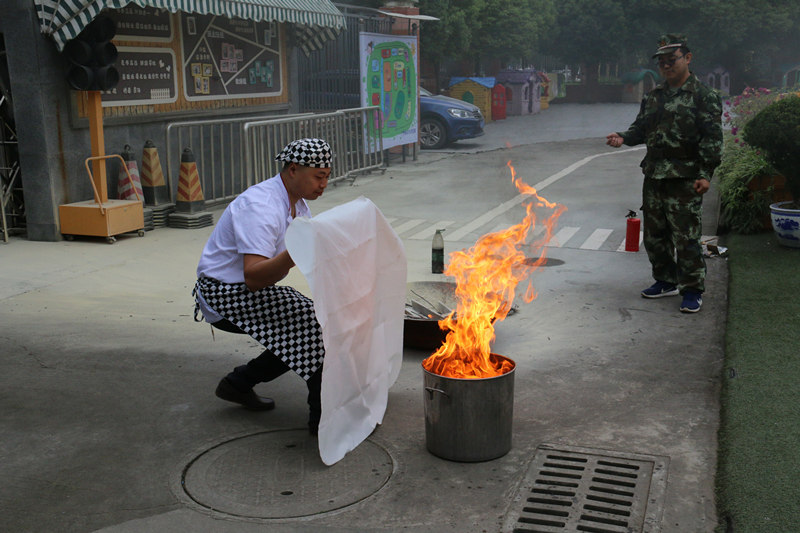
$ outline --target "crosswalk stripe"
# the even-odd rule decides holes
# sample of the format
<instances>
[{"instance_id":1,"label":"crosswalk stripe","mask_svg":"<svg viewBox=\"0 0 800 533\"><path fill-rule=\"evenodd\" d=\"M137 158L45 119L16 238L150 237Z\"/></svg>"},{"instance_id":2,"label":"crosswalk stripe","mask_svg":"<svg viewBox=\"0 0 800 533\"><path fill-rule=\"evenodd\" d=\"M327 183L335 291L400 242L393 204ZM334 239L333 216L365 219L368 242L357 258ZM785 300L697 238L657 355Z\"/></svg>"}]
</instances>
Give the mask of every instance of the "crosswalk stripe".
<instances>
[{"instance_id":1,"label":"crosswalk stripe","mask_svg":"<svg viewBox=\"0 0 800 533\"><path fill-rule=\"evenodd\" d=\"M624 239L617 250L619 252L625 252L626 245L626 241ZM640 232L639 237L639 246L640 250L642 248L643 238L643 232Z\"/></svg>"},{"instance_id":2,"label":"crosswalk stripe","mask_svg":"<svg viewBox=\"0 0 800 533\"><path fill-rule=\"evenodd\" d=\"M613 232L613 230L607 229L596 229L584 242L580 247L582 249L598 250Z\"/></svg>"},{"instance_id":3,"label":"crosswalk stripe","mask_svg":"<svg viewBox=\"0 0 800 533\"><path fill-rule=\"evenodd\" d=\"M449 233L454 233L452 227L456 221L442 220L436 222L420 219L405 220L396 218L388 219L392 223L399 224L394 230L399 235L413 231L417 232L410 235L403 236L403 238L413 240L426 240L431 239L437 229L446 229L445 236ZM604 228L597 228L576 248L586 250L614 249L605 244L613 234L615 230ZM583 228L579 227L565 226L557 230L545 246L557 248L566 248L568 243ZM535 245L537 240L542 238L546 228L540 224L533 229L526 240L531 246ZM483 234L495 233L508 229L512 224L496 224L492 229ZM616 252L625 252L625 240L616 248ZM643 239L643 232L639 233L639 244L641 249ZM422 229L418 229L423 224Z\"/></svg>"},{"instance_id":4,"label":"crosswalk stripe","mask_svg":"<svg viewBox=\"0 0 800 533\"><path fill-rule=\"evenodd\" d=\"M445 242L457 241L481 226L489 222L497 216L507 211L521 203L528 195L524 194L520 194L505 202L485 213L456 230L445 236ZM599 157L604 157L622 153L644 149L644 145L617 151L604 152L585 157L554 174L535 184L533 188L540 192L544 188L558 181L569 174L593 160Z\"/></svg>"},{"instance_id":5,"label":"crosswalk stripe","mask_svg":"<svg viewBox=\"0 0 800 533\"><path fill-rule=\"evenodd\" d=\"M514 225L510 224L506 223L508 224L499 224L494 227L489 233L496 233L502 231L504 231Z\"/></svg>"},{"instance_id":6,"label":"crosswalk stripe","mask_svg":"<svg viewBox=\"0 0 800 533\"><path fill-rule=\"evenodd\" d=\"M401 234L418 226L426 222L424 219L413 219L400 224L397 228L393 228L397 234Z\"/></svg>"},{"instance_id":7,"label":"crosswalk stripe","mask_svg":"<svg viewBox=\"0 0 800 533\"><path fill-rule=\"evenodd\" d=\"M523 194L519 194L510 200L498 206L474 219L457 230L445 236L445 241L456 241L460 240L466 235L477 229L481 226L489 222L497 216L507 211L514 206L521 203L527 196Z\"/></svg>"},{"instance_id":8,"label":"crosswalk stripe","mask_svg":"<svg viewBox=\"0 0 800 533\"><path fill-rule=\"evenodd\" d=\"M558 231L550 240L547 244L547 246L552 247L562 247L579 231L580 227L575 227L565 226Z\"/></svg>"},{"instance_id":9,"label":"crosswalk stripe","mask_svg":"<svg viewBox=\"0 0 800 533\"><path fill-rule=\"evenodd\" d=\"M409 237L409 239L416 240L420 240L432 238L435 233L436 229L447 229L451 225L456 223L453 221L440 221L430 225L424 229L413 235Z\"/></svg>"}]
</instances>

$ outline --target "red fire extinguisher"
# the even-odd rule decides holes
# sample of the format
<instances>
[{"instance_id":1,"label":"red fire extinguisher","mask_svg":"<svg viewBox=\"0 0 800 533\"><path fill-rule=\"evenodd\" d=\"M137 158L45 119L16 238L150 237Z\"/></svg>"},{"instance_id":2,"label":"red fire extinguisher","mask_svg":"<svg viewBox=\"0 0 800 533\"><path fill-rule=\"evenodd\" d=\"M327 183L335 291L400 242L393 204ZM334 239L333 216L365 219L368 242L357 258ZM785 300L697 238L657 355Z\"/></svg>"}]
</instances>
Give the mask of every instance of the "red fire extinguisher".
<instances>
[{"instance_id":1,"label":"red fire extinguisher","mask_svg":"<svg viewBox=\"0 0 800 533\"><path fill-rule=\"evenodd\" d=\"M630 209L627 218L625 251L630 252L638 252L639 248L640 224L640 219L636 216L636 212Z\"/></svg>"}]
</instances>

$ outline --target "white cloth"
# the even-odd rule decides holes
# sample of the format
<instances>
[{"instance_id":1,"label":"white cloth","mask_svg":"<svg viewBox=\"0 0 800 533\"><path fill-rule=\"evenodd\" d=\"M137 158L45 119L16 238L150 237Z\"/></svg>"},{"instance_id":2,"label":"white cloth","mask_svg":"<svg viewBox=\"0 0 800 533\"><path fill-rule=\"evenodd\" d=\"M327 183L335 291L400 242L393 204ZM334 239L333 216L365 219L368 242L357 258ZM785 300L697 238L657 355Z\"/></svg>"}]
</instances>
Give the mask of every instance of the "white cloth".
<instances>
[{"instance_id":1,"label":"white cloth","mask_svg":"<svg viewBox=\"0 0 800 533\"><path fill-rule=\"evenodd\" d=\"M271 178L251 186L230 203L221 216L204 247L197 269L197 278L206 277L215 279L224 283L232 284L244 282L243 261L244 254L255 254L270 258L286 249L284 238L287 229L292 220L290 203L288 193L279 174ZM222 317L199 295L197 301L204 316L209 323L219 321ZM306 201L302 199L295 204L296 217L309 217L311 213Z\"/></svg>"},{"instance_id":2,"label":"white cloth","mask_svg":"<svg viewBox=\"0 0 800 533\"><path fill-rule=\"evenodd\" d=\"M286 242L290 255L308 282L312 293L316 317L321 326L325 352L322 380L322 417L319 428L319 446L321 458L326 465L334 464L356 447L383 421L388 399L388 390L398 377L402 361L404 312L406 293L406 259L403 243L371 200L361 197L309 219L296 218L287 231Z\"/></svg>"}]
</instances>

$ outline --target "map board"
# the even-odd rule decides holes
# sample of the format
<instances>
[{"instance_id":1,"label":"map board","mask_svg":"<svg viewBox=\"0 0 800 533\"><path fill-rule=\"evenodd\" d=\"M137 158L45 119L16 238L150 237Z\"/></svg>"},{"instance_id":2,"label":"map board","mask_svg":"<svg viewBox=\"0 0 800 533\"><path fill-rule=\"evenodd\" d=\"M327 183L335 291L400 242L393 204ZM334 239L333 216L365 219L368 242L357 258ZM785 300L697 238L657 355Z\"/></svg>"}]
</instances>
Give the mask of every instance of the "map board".
<instances>
[{"instance_id":1,"label":"map board","mask_svg":"<svg viewBox=\"0 0 800 533\"><path fill-rule=\"evenodd\" d=\"M359 36L360 59L361 95L362 106L379 106L381 110L375 124L367 124L367 131L372 136L376 136L377 129L382 131L384 148L418 142L418 96L417 37L380 34L361 32Z\"/></svg>"},{"instance_id":2,"label":"map board","mask_svg":"<svg viewBox=\"0 0 800 533\"><path fill-rule=\"evenodd\" d=\"M181 35L183 83L184 97L189 101L270 96L277 96L283 92L281 71L282 67L280 50L279 27L277 23L232 19L211 15L185 14L181 14Z\"/></svg>"}]
</instances>

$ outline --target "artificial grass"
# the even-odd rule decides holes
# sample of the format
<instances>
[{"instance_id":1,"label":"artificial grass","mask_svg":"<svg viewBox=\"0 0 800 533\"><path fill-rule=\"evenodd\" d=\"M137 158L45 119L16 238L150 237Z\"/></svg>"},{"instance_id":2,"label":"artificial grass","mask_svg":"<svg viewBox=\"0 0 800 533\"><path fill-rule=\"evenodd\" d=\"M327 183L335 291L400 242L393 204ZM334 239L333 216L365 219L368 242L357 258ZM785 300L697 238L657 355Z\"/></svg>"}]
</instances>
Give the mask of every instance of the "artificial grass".
<instances>
[{"instance_id":1,"label":"artificial grass","mask_svg":"<svg viewBox=\"0 0 800 533\"><path fill-rule=\"evenodd\" d=\"M719 533L800 532L800 250L779 246L772 232L754 235L729 235L723 240L729 255L729 307L726 332L726 353L723 378L717 481Z\"/></svg>"}]
</instances>

